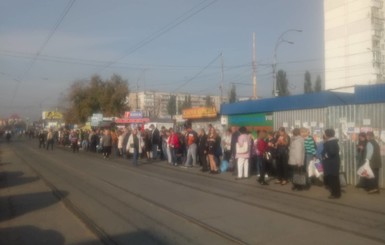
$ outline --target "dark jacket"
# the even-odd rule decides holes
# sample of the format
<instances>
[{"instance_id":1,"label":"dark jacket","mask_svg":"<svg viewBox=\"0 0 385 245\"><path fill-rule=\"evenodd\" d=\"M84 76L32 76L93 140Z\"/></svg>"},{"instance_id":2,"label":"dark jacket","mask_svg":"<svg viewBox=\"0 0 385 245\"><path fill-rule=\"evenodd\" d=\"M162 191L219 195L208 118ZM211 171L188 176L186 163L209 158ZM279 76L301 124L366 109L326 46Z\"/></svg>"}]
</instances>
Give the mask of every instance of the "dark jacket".
<instances>
[{"instance_id":1,"label":"dark jacket","mask_svg":"<svg viewBox=\"0 0 385 245\"><path fill-rule=\"evenodd\" d=\"M151 145L157 145L161 144L160 132L159 131L156 127L151 133Z\"/></svg>"},{"instance_id":2,"label":"dark jacket","mask_svg":"<svg viewBox=\"0 0 385 245\"><path fill-rule=\"evenodd\" d=\"M198 153L201 155L205 154L205 152L204 154L205 150L207 155L207 135L205 134L198 137Z\"/></svg>"},{"instance_id":3,"label":"dark jacket","mask_svg":"<svg viewBox=\"0 0 385 245\"><path fill-rule=\"evenodd\" d=\"M377 169L382 167L382 161L380 152L380 148L376 140L373 139L369 141L372 144L373 148L373 154L369 162L372 169Z\"/></svg>"},{"instance_id":4,"label":"dark jacket","mask_svg":"<svg viewBox=\"0 0 385 245\"><path fill-rule=\"evenodd\" d=\"M324 142L324 147L322 152L322 156L324 172L325 176L330 175L334 176L338 176L339 175L340 165L340 158L339 151L340 151L338 143L338 139L334 138L331 138Z\"/></svg>"}]
</instances>

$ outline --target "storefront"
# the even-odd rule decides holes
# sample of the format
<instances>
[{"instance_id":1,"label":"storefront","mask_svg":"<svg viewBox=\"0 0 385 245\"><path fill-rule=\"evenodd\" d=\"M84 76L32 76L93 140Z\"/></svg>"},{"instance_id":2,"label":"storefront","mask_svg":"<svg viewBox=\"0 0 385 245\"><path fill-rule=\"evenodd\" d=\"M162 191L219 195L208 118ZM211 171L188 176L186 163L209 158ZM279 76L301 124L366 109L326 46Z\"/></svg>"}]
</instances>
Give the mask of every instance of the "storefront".
<instances>
[{"instance_id":1,"label":"storefront","mask_svg":"<svg viewBox=\"0 0 385 245\"><path fill-rule=\"evenodd\" d=\"M216 128L220 134L223 130L223 129L220 118L217 111L215 107L198 107L194 108L184 109L182 112L182 117L184 120L192 122L192 126L194 130L198 130L202 128L206 130L206 132L210 123L214 128Z\"/></svg>"}]
</instances>

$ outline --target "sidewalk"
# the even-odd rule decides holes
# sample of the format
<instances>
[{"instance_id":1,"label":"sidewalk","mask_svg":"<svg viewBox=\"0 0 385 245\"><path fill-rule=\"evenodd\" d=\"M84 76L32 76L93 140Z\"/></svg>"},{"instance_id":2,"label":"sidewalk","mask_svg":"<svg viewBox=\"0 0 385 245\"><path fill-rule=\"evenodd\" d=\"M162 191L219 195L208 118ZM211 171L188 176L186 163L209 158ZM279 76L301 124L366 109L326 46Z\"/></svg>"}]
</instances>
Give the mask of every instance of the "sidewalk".
<instances>
[{"instance_id":1,"label":"sidewalk","mask_svg":"<svg viewBox=\"0 0 385 245\"><path fill-rule=\"evenodd\" d=\"M96 236L90 232L80 220L67 210L63 203L58 198L54 196L50 188L26 165L21 162L5 143L0 144L1 149L0 172L0 244L53 244L57 245L66 244L101 244ZM69 195L64 191L60 191L64 196Z\"/></svg>"}]
</instances>

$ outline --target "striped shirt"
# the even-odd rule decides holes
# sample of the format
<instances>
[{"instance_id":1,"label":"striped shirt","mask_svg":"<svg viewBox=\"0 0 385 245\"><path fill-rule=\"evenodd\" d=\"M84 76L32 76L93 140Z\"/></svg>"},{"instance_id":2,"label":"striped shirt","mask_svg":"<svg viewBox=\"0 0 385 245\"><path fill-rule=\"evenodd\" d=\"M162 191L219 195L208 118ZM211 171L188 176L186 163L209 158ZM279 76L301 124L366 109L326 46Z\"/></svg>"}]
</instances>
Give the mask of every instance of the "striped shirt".
<instances>
[{"instance_id":1,"label":"striped shirt","mask_svg":"<svg viewBox=\"0 0 385 245\"><path fill-rule=\"evenodd\" d=\"M312 155L316 155L316 148L314 140L311 136L309 136L305 139L304 143L305 151L306 154Z\"/></svg>"}]
</instances>

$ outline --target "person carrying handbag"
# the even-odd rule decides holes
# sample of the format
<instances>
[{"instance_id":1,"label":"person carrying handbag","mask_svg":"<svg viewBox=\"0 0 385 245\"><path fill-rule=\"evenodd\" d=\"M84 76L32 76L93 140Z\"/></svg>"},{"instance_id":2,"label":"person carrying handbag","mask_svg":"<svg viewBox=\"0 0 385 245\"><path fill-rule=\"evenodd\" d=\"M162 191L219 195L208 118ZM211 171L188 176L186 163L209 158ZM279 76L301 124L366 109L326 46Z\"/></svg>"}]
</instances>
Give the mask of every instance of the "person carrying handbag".
<instances>
[{"instance_id":1,"label":"person carrying handbag","mask_svg":"<svg viewBox=\"0 0 385 245\"><path fill-rule=\"evenodd\" d=\"M292 131L293 137L291 138L291 142L289 150L289 160L288 162L292 169L293 174L292 183L293 183L292 190L302 190L306 185L306 172L302 169L304 165L305 155L304 139L300 134L300 129L296 128Z\"/></svg>"}]
</instances>

